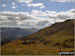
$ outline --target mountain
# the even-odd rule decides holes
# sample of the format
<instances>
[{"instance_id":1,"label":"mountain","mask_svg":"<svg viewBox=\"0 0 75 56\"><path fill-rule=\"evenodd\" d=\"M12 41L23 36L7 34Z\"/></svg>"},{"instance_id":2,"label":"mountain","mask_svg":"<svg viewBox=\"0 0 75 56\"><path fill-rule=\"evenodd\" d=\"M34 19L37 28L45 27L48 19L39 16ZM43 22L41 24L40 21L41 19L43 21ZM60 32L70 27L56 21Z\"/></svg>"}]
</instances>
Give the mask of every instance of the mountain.
<instances>
[{"instance_id":1,"label":"mountain","mask_svg":"<svg viewBox=\"0 0 75 56\"><path fill-rule=\"evenodd\" d=\"M30 35L38 31L38 29L32 29L34 28L30 29L26 29L16 28L6 28L2 27L1 30L1 43L2 45L8 42L21 38L21 37Z\"/></svg>"},{"instance_id":2,"label":"mountain","mask_svg":"<svg viewBox=\"0 0 75 56\"><path fill-rule=\"evenodd\" d=\"M10 55L14 54L13 55L17 54L15 55L38 55L36 54L41 55L57 55L59 52L60 51L64 50L69 51L74 51L74 19L69 19L71 20L67 20L63 22L59 22L52 25L51 26L38 31L38 32L35 33L31 35L24 37L23 37L19 39L6 44L2 46L1 47L2 51L1 49L3 56L5 54L6 55L10 54Z\"/></svg>"}]
</instances>

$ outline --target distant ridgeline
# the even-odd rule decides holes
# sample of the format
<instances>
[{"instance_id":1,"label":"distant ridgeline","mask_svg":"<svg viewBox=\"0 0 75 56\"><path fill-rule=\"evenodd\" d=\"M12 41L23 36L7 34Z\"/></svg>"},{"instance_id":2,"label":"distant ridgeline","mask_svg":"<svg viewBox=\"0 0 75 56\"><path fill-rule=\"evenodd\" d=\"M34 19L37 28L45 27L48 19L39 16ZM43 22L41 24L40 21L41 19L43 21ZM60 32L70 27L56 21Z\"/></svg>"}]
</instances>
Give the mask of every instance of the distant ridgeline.
<instances>
[{"instance_id":1,"label":"distant ridgeline","mask_svg":"<svg viewBox=\"0 0 75 56\"><path fill-rule=\"evenodd\" d=\"M2 45L6 43L10 42L14 40L16 40L24 36L27 36L32 34L38 31L38 29L32 29L34 28L30 29L26 29L18 28L13 28L7 27L9 28L2 27L1 30L1 43Z\"/></svg>"}]
</instances>

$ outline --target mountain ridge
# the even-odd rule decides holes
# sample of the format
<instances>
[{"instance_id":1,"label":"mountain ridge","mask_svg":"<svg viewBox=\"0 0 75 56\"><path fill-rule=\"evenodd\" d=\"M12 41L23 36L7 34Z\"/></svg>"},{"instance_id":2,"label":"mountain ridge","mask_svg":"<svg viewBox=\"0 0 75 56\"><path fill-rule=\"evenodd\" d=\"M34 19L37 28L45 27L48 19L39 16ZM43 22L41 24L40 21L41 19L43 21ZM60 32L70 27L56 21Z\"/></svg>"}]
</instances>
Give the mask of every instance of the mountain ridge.
<instances>
[{"instance_id":1,"label":"mountain ridge","mask_svg":"<svg viewBox=\"0 0 75 56\"><path fill-rule=\"evenodd\" d=\"M70 20L68 20L63 22L54 24L51 26L38 31L38 32L35 33L29 36L23 37L19 39L12 42L6 44L2 46L2 54L13 54L22 55L20 54L27 55L34 55L32 54L36 55L38 54L39 55L56 55L59 53L55 50L68 49L68 50L71 49L69 50L74 51L74 19ZM13 44L13 48L12 46ZM6 52L7 51L9 52Z\"/></svg>"}]
</instances>

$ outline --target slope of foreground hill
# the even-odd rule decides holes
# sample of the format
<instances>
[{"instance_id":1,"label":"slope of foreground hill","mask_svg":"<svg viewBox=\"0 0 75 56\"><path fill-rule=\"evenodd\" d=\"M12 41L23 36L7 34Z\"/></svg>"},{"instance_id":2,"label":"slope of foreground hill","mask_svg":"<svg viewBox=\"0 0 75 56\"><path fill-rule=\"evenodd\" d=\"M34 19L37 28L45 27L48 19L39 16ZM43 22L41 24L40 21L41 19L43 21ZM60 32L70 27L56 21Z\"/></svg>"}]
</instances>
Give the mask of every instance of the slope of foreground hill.
<instances>
[{"instance_id":1,"label":"slope of foreground hill","mask_svg":"<svg viewBox=\"0 0 75 56\"><path fill-rule=\"evenodd\" d=\"M74 51L74 20L72 19L73 20L68 20L60 23L56 23L51 26L41 30L29 36L21 38L21 39L14 41L13 41L2 46L1 47L2 55L57 55L59 51L64 51L62 50L67 51Z\"/></svg>"}]
</instances>

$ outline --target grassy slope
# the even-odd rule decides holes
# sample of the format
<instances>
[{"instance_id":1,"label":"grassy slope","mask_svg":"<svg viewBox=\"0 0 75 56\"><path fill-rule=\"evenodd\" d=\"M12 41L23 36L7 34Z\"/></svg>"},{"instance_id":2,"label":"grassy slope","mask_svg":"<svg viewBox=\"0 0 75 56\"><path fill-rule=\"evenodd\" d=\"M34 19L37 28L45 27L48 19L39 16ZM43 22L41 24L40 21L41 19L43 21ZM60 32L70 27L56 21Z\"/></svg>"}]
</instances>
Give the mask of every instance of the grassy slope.
<instances>
[{"instance_id":1,"label":"grassy slope","mask_svg":"<svg viewBox=\"0 0 75 56\"><path fill-rule=\"evenodd\" d=\"M13 55L17 54L22 55L23 54L27 54L25 55L29 54L27 55L35 54L38 55L36 54L41 55L43 54L44 56L44 54L47 55L51 54L50 55L54 54L52 55L57 54L59 53L55 50L62 49L67 49L71 50L69 49L74 50L73 45L74 47L74 40L73 42L74 36L74 20L69 20L64 22L60 23L57 23L53 25L52 26L41 30L36 33L26 37L23 37L23 38L12 42L4 45L1 47L2 51L2 54L12 54L10 55L15 54ZM34 43L31 43L30 45L30 43L26 45L27 44L23 44L23 42L31 42L29 41L34 41Z\"/></svg>"}]
</instances>

